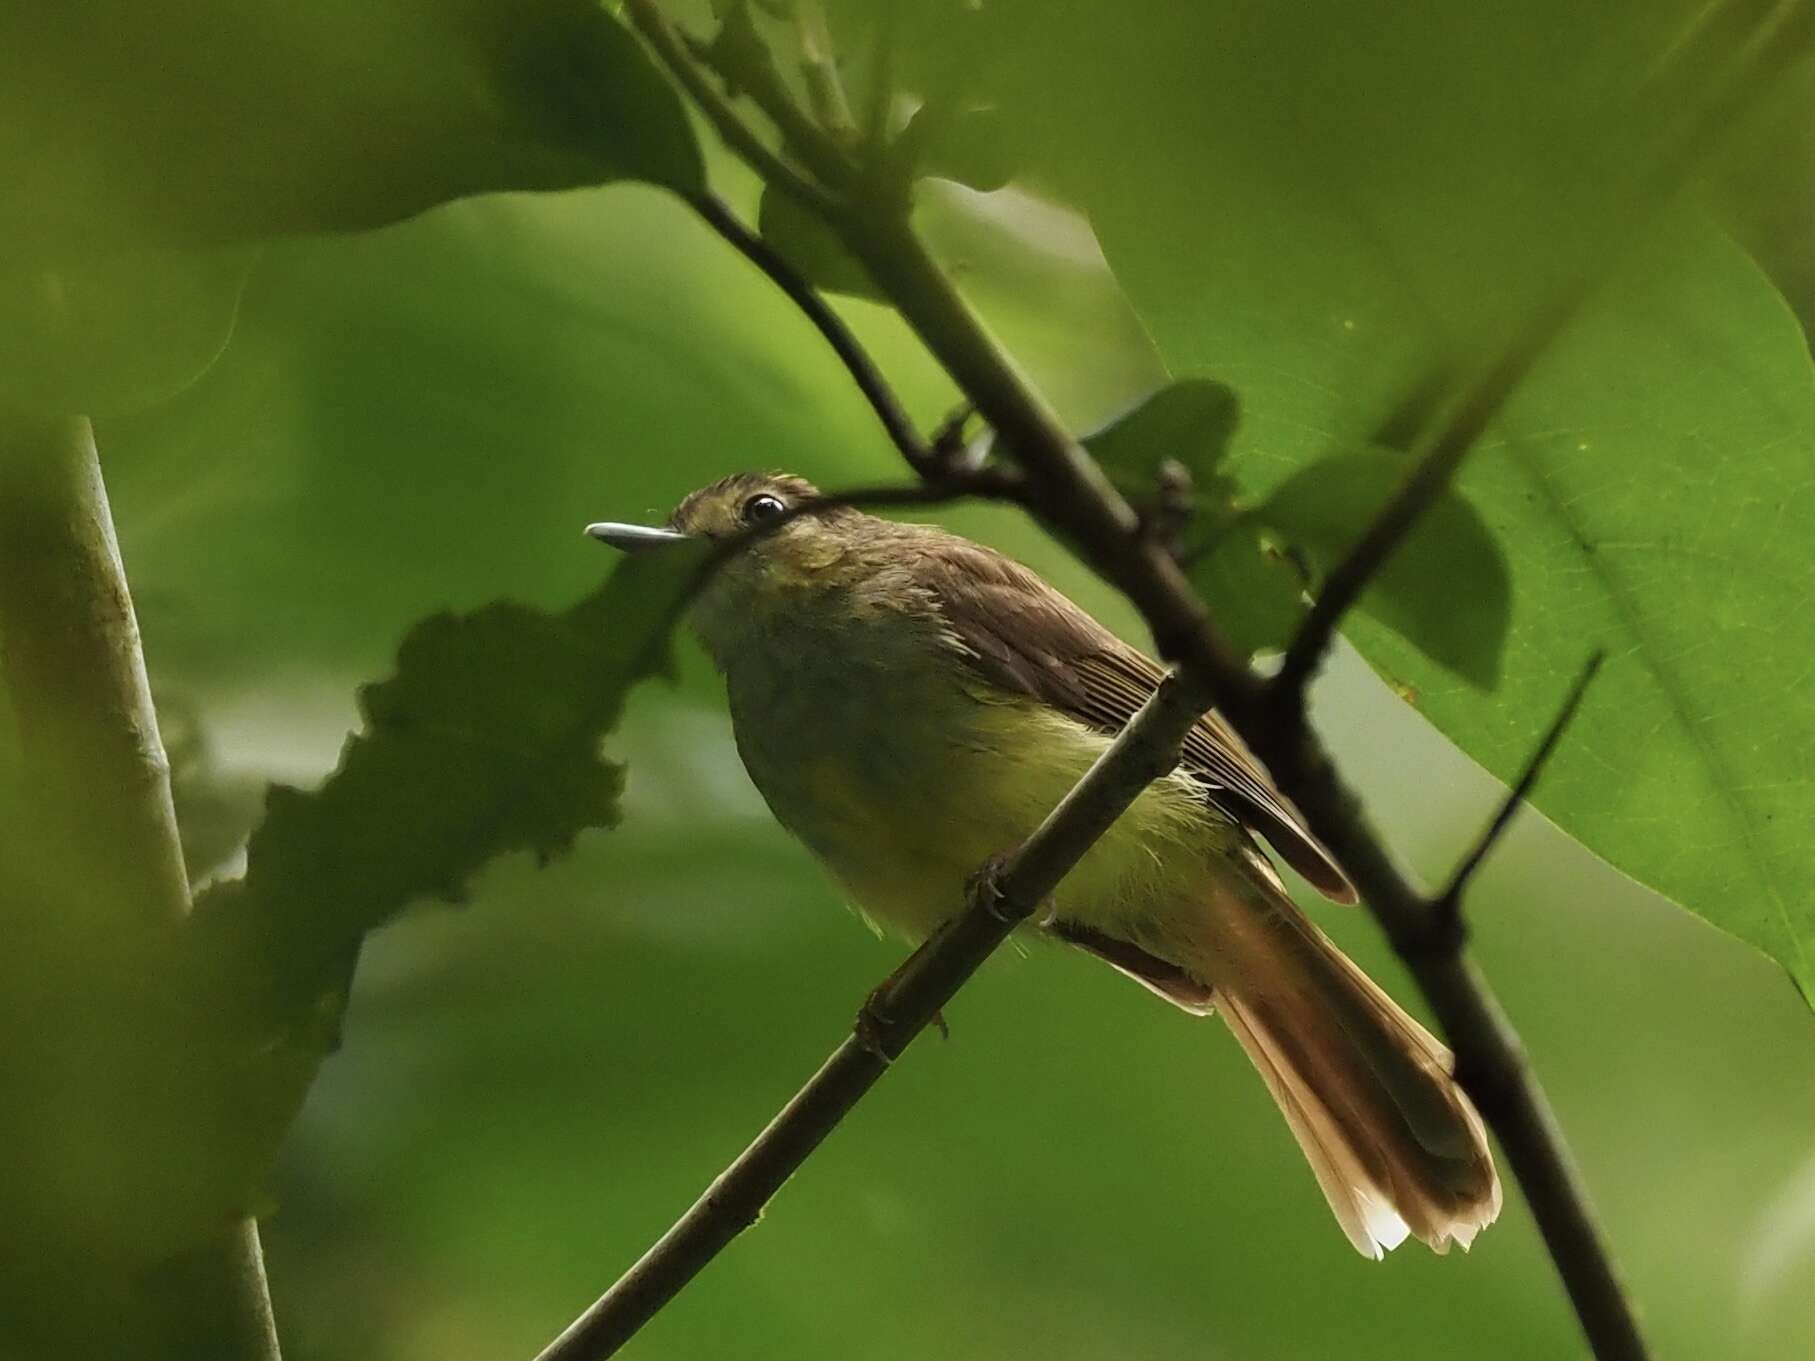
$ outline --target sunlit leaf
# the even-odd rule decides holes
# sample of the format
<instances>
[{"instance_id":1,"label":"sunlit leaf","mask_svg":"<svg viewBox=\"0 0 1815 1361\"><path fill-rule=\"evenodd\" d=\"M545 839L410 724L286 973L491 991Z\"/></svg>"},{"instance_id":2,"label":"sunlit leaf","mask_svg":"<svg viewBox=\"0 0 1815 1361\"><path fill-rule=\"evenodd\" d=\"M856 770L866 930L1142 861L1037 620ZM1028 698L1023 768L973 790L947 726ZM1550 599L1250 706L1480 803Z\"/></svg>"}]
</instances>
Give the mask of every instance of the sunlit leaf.
<instances>
[{"instance_id":1,"label":"sunlit leaf","mask_svg":"<svg viewBox=\"0 0 1815 1361\"><path fill-rule=\"evenodd\" d=\"M1597 647L1610 659L1535 797L1539 807L1610 862L1780 960L1807 994L1815 991L1815 875L1805 848L1815 833L1815 795L1805 775L1815 756L1815 699L1801 682L1815 643L1806 602L1814 586L1804 545L1815 541L1815 501L1803 492L1815 430L1815 391L1804 337L1774 291L1734 246L1704 233L1620 284L1543 362L1463 469L1458 489L1479 514L1440 516L1422 580L1394 603L1384 590L1347 628L1352 641L1449 737L1504 780L1517 774L1574 669ZM1120 220L1104 242L1167 358L1182 371L1202 369L1239 382L1248 414L1233 463L1246 486L1282 498L1300 532L1319 519L1340 539L1340 506L1313 515L1304 495L1328 451L1356 434L1344 411L1387 401L1385 378L1369 392L1364 369L1331 361L1331 319L1352 321L1360 345L1379 323L1368 294L1332 275L1323 292L1307 287L1301 258L1247 277L1241 304L1196 293L1185 281L1216 263L1183 251L1161 223ZM1490 693L1455 678L1481 673L1509 583L1512 605L1497 685ZM1441 666L1408 640L1448 628L1452 667ZM1352 386L1332 392L1319 376L1341 372ZM1486 535L1502 547L1508 583Z\"/></svg>"}]
</instances>

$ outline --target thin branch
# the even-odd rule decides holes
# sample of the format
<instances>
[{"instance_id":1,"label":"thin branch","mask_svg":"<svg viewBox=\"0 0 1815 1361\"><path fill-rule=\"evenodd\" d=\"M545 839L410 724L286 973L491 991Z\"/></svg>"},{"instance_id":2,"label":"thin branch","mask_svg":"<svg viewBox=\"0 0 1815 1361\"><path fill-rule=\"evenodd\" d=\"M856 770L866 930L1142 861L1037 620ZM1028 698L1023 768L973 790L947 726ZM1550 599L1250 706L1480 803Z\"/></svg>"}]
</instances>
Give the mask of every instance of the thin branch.
<instances>
[{"instance_id":1,"label":"thin branch","mask_svg":"<svg viewBox=\"0 0 1815 1361\"><path fill-rule=\"evenodd\" d=\"M1273 680L1274 692L1301 709L1306 686L1329 650L1341 621L1368 585L1448 487L1458 467L1535 362L1567 322L1587 293L1571 290L1570 305L1553 308L1529 334L1491 367L1457 405L1390 503L1374 519L1345 559L1329 574L1286 651Z\"/></svg>"},{"instance_id":2,"label":"thin branch","mask_svg":"<svg viewBox=\"0 0 1815 1361\"><path fill-rule=\"evenodd\" d=\"M1597 650L1590 657L1573 683L1561 707L1492 820L1469 852L1458 865L1444 889L1433 899L1433 909L1440 920L1458 917L1463 893L1476 871L1503 835L1518 811L1528 800L1550 758L1579 709L1588 689L1604 661L1605 653Z\"/></svg>"},{"instance_id":3,"label":"thin branch","mask_svg":"<svg viewBox=\"0 0 1815 1361\"><path fill-rule=\"evenodd\" d=\"M767 182L817 213L832 211L833 203L826 191L794 170L764 143L727 100L706 80L699 66L690 57L678 33L651 0L627 0L626 12L656 55L730 148Z\"/></svg>"},{"instance_id":4,"label":"thin branch","mask_svg":"<svg viewBox=\"0 0 1815 1361\"><path fill-rule=\"evenodd\" d=\"M716 72L728 87L744 92L777 129L785 146L824 184L838 192L848 187L856 178L856 167L839 142L796 104L760 35L755 31L746 4L732 5L716 39L709 42L683 35L681 39L688 55ZM652 8L651 0L629 0L633 10Z\"/></svg>"},{"instance_id":5,"label":"thin branch","mask_svg":"<svg viewBox=\"0 0 1815 1361\"><path fill-rule=\"evenodd\" d=\"M598 1361L613 1354L759 1215L766 1204L997 947L1046 900L1057 884L1148 784L1173 767L1180 742L1202 712L1204 695L1179 678L1168 678L1027 841L977 882L966 910L915 953L860 1015L858 1024L803 1088L658 1242L540 1355L536 1361Z\"/></svg>"},{"instance_id":6,"label":"thin branch","mask_svg":"<svg viewBox=\"0 0 1815 1361\"><path fill-rule=\"evenodd\" d=\"M689 196L688 203L709 227L752 263L789 297L826 340L878 417L892 442L915 472L926 475L939 465L884 377L849 327L816 289L759 235L748 228L723 200L708 192Z\"/></svg>"}]
</instances>

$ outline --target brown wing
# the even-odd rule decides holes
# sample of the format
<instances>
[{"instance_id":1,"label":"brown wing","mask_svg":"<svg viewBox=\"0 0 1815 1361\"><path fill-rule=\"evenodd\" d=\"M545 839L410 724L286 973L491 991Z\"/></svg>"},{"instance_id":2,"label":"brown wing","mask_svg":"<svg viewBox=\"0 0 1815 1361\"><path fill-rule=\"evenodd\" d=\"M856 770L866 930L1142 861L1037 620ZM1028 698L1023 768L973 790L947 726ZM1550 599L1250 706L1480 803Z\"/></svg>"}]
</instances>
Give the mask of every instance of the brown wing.
<instances>
[{"instance_id":1,"label":"brown wing","mask_svg":"<svg viewBox=\"0 0 1815 1361\"><path fill-rule=\"evenodd\" d=\"M933 594L953 632L980 673L992 684L1038 699L1103 732L1117 732L1157 688L1163 673L1155 663L1122 641L1020 564L967 540L942 536L937 549L927 553L917 577ZM1208 787L1213 804L1261 835L1288 864L1327 897L1340 902L1355 902L1356 892L1337 863L1304 826L1301 818L1219 716L1210 712L1194 727L1183 744L1180 763Z\"/></svg>"}]
</instances>

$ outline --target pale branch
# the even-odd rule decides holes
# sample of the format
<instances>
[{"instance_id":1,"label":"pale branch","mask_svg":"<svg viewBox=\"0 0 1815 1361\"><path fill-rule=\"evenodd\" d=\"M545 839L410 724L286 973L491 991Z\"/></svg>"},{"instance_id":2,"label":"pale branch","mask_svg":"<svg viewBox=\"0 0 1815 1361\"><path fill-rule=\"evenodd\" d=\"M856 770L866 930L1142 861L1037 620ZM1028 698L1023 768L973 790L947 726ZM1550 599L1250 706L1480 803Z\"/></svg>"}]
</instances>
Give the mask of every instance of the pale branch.
<instances>
[{"instance_id":1,"label":"pale branch","mask_svg":"<svg viewBox=\"0 0 1815 1361\"><path fill-rule=\"evenodd\" d=\"M915 953L866 1003L851 1034L740 1156L719 1175L689 1210L602 1296L541 1353L536 1361L600 1361L614 1353L762 1213L764 1206L982 964L1046 900L1062 879L1147 785L1174 767L1179 745L1208 702L1203 692L1176 675L1165 680L1072 790L1019 848L979 875L965 909Z\"/></svg>"},{"instance_id":2,"label":"pale branch","mask_svg":"<svg viewBox=\"0 0 1815 1361\"><path fill-rule=\"evenodd\" d=\"M852 331L821 294L767 242L747 227L724 201L708 192L688 197L689 204L709 227L767 276L792 301L827 342L877 416L897 450L915 471L927 476L938 468L933 450L923 440L888 383Z\"/></svg>"},{"instance_id":3,"label":"pale branch","mask_svg":"<svg viewBox=\"0 0 1815 1361\"><path fill-rule=\"evenodd\" d=\"M80 907L10 943L16 955L60 934L71 934L81 949L54 953L45 967L125 970L129 978L162 957L161 944L189 911L190 897L170 789L168 762L160 738L133 608L90 424L84 417L27 418L8 413L0 426L0 665L32 793L33 834L55 840L50 862L78 878L65 902ZM223 1227L218 1239L153 1271L141 1283L156 1335L136 1340L147 1354L211 1361L278 1361L278 1349L256 1225L249 1219ZM71 992L94 983L70 981Z\"/></svg>"},{"instance_id":4,"label":"pale branch","mask_svg":"<svg viewBox=\"0 0 1815 1361\"><path fill-rule=\"evenodd\" d=\"M1561 706L1491 821L1472 848L1461 860L1444 888L1433 899L1433 909L1440 919L1459 917L1462 897L1473 876L1504 834L1520 808L1527 802L1543 771L1578 711L1589 687L1604 661L1605 653L1598 650L1590 656L1573 682Z\"/></svg>"}]
</instances>

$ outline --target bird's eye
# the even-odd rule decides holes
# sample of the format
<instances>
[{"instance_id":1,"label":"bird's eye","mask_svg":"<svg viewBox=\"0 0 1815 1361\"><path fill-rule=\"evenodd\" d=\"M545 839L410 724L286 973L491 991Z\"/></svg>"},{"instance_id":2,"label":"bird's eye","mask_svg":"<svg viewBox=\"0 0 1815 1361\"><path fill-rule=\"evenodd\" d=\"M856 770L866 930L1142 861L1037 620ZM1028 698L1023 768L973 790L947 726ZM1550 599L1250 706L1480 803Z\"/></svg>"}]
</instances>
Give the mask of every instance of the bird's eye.
<instances>
[{"instance_id":1,"label":"bird's eye","mask_svg":"<svg viewBox=\"0 0 1815 1361\"><path fill-rule=\"evenodd\" d=\"M779 497L766 493L758 493L750 497L744 502L740 514L745 524L755 526L773 521L785 514L787 507Z\"/></svg>"}]
</instances>

